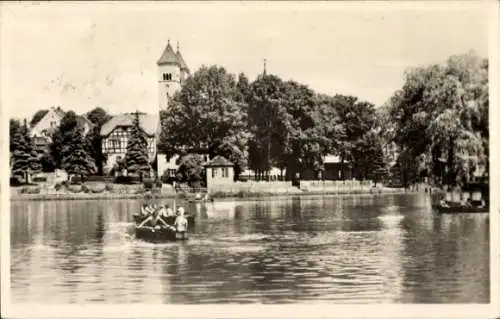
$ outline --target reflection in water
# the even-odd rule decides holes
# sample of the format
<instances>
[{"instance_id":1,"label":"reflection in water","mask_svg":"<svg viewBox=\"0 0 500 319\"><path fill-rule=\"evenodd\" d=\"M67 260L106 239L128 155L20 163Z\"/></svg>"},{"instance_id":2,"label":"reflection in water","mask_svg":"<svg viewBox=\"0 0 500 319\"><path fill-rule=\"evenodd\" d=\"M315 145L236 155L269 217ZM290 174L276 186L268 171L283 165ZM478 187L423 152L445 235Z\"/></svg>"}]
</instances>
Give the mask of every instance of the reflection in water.
<instances>
[{"instance_id":1,"label":"reflection in water","mask_svg":"<svg viewBox=\"0 0 500 319\"><path fill-rule=\"evenodd\" d=\"M487 215L435 215L431 213L429 201L421 195L376 196L323 196L252 201L219 201L207 203L183 203L187 210L198 217L188 242L151 244L135 240L132 214L140 208L141 201L128 200L108 201L12 202L11 253L12 299L18 302L75 303L277 303L331 301L342 303L489 302L489 220Z\"/></svg>"}]
</instances>

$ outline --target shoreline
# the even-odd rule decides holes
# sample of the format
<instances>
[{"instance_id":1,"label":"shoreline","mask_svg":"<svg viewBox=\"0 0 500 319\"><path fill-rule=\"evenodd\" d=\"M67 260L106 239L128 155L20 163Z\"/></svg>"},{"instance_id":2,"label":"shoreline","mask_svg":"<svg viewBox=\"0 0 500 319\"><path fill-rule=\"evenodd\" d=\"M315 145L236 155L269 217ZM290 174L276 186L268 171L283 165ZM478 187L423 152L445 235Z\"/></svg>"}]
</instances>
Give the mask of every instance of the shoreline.
<instances>
[{"instance_id":1,"label":"shoreline","mask_svg":"<svg viewBox=\"0 0 500 319\"><path fill-rule=\"evenodd\" d=\"M81 200L109 200L132 199L172 199L176 198L180 200L185 200L195 202L197 201L179 194L167 193L150 194L152 193L142 194L132 194L100 193L62 193L40 194L10 194L10 202L23 201L50 201L54 200L58 201ZM370 195L410 194L419 192L417 191L405 191L404 188L384 188L371 191L335 191L323 190L305 191L288 193L267 191L225 193L221 194L214 193L213 200L227 200L225 199L242 200L259 199L283 197L299 197L322 196L332 196L336 195L341 196Z\"/></svg>"}]
</instances>

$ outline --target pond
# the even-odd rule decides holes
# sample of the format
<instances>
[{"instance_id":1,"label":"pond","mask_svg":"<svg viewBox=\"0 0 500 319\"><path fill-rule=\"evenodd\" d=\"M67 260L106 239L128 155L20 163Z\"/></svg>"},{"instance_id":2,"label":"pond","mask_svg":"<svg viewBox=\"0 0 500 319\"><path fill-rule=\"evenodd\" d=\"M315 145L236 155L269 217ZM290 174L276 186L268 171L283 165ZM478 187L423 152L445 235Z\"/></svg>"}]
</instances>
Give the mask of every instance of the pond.
<instances>
[{"instance_id":1,"label":"pond","mask_svg":"<svg viewBox=\"0 0 500 319\"><path fill-rule=\"evenodd\" d=\"M11 203L11 272L12 302L42 302L46 304L81 303L181 303L194 304L217 303L263 303L267 304L324 302L345 303L489 303L489 216L484 214L437 215L430 212L430 199L422 194L405 195L327 196L276 198L243 201L221 200L205 204L185 203L186 210L196 214L196 223L187 242L149 244L135 239L132 216L142 204L142 200L15 202Z\"/></svg>"}]
</instances>

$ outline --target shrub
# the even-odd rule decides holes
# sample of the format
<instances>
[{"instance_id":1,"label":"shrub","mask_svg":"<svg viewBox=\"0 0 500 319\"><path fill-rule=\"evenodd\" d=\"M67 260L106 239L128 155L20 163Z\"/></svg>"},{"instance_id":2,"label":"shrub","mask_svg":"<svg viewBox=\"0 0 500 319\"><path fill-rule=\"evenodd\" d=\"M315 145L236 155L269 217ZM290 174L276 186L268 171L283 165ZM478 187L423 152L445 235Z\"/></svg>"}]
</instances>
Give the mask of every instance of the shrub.
<instances>
[{"instance_id":1,"label":"shrub","mask_svg":"<svg viewBox=\"0 0 500 319\"><path fill-rule=\"evenodd\" d=\"M18 186L22 185L22 181L17 177L11 177L10 180L10 186Z\"/></svg>"},{"instance_id":2,"label":"shrub","mask_svg":"<svg viewBox=\"0 0 500 319\"><path fill-rule=\"evenodd\" d=\"M105 185L105 190L109 192L112 192L114 188L113 184L109 184L109 183Z\"/></svg>"},{"instance_id":3,"label":"shrub","mask_svg":"<svg viewBox=\"0 0 500 319\"><path fill-rule=\"evenodd\" d=\"M72 176L70 179L70 184L74 185L78 185L82 184L83 180L82 180L81 176Z\"/></svg>"},{"instance_id":4,"label":"shrub","mask_svg":"<svg viewBox=\"0 0 500 319\"><path fill-rule=\"evenodd\" d=\"M22 187L19 191L20 194L39 194L41 191L40 187L31 187L25 186L27 187Z\"/></svg>"},{"instance_id":5,"label":"shrub","mask_svg":"<svg viewBox=\"0 0 500 319\"><path fill-rule=\"evenodd\" d=\"M45 176L37 176L33 178L33 182L45 182L47 181L47 177Z\"/></svg>"},{"instance_id":6,"label":"shrub","mask_svg":"<svg viewBox=\"0 0 500 319\"><path fill-rule=\"evenodd\" d=\"M143 185L144 189L150 190L153 189L155 182L151 179L146 179L143 181Z\"/></svg>"},{"instance_id":7,"label":"shrub","mask_svg":"<svg viewBox=\"0 0 500 319\"><path fill-rule=\"evenodd\" d=\"M249 177L247 176L239 176L238 181L243 182L247 182L249 179Z\"/></svg>"},{"instance_id":8,"label":"shrub","mask_svg":"<svg viewBox=\"0 0 500 319\"><path fill-rule=\"evenodd\" d=\"M56 183L54 186L55 190L58 191L62 189L63 188L63 184L61 183Z\"/></svg>"},{"instance_id":9,"label":"shrub","mask_svg":"<svg viewBox=\"0 0 500 319\"><path fill-rule=\"evenodd\" d=\"M157 188L161 189L163 184L161 180L157 180L155 183L156 188Z\"/></svg>"},{"instance_id":10,"label":"shrub","mask_svg":"<svg viewBox=\"0 0 500 319\"><path fill-rule=\"evenodd\" d=\"M105 188L106 187L100 187L96 188L90 188L90 191L93 193L100 193L104 192Z\"/></svg>"},{"instance_id":11,"label":"shrub","mask_svg":"<svg viewBox=\"0 0 500 319\"><path fill-rule=\"evenodd\" d=\"M137 176L117 176L114 181L115 183L120 184L132 184L140 182L140 178Z\"/></svg>"},{"instance_id":12,"label":"shrub","mask_svg":"<svg viewBox=\"0 0 500 319\"><path fill-rule=\"evenodd\" d=\"M115 178L111 176L105 176L95 175L91 175L93 176L89 176L86 180L90 182L90 181L95 182L112 182Z\"/></svg>"},{"instance_id":13,"label":"shrub","mask_svg":"<svg viewBox=\"0 0 500 319\"><path fill-rule=\"evenodd\" d=\"M82 192L82 186L78 185L72 185L68 187L68 190L73 193L78 193Z\"/></svg>"},{"instance_id":14,"label":"shrub","mask_svg":"<svg viewBox=\"0 0 500 319\"><path fill-rule=\"evenodd\" d=\"M84 193L88 193L92 191L90 189L87 185L83 184L82 186L82 190Z\"/></svg>"}]
</instances>

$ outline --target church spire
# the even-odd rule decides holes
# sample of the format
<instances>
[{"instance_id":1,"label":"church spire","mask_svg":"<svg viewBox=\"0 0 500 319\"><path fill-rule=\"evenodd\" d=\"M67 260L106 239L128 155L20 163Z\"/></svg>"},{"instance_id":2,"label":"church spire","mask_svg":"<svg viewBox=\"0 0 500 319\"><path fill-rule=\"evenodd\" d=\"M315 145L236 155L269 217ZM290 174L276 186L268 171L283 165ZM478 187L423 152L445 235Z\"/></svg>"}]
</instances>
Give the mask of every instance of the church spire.
<instances>
[{"instance_id":1,"label":"church spire","mask_svg":"<svg viewBox=\"0 0 500 319\"><path fill-rule=\"evenodd\" d=\"M168 39L167 45L163 53L160 58L157 62L158 65L169 64L177 64L179 65L180 63L175 52L170 43L170 39Z\"/></svg>"}]
</instances>

